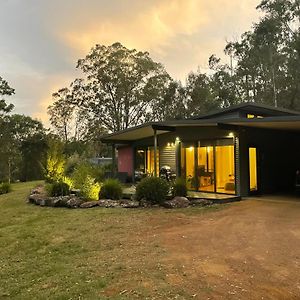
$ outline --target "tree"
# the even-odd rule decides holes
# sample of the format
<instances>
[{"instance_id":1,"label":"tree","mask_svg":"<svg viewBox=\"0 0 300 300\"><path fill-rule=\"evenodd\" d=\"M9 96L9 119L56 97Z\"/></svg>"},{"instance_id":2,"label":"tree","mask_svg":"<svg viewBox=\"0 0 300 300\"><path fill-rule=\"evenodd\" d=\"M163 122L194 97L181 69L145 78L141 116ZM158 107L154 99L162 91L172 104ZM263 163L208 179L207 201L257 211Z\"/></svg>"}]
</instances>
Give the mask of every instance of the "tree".
<instances>
[{"instance_id":1,"label":"tree","mask_svg":"<svg viewBox=\"0 0 300 300\"><path fill-rule=\"evenodd\" d=\"M171 80L169 76L162 65L153 61L147 52L141 52L134 49L130 50L118 43L116 43L110 46L96 45L85 58L78 61L77 67L81 69L86 76L85 87L85 92L88 96L83 104L88 110L93 120L97 120L109 131L117 131L151 120L161 118L153 113L164 97Z\"/></svg>"},{"instance_id":2,"label":"tree","mask_svg":"<svg viewBox=\"0 0 300 300\"><path fill-rule=\"evenodd\" d=\"M299 42L300 30L300 0L263 0L257 8L265 14L258 23L254 24L253 30L243 34L240 41L227 44L225 51L234 57L236 61L235 76L238 95L241 101L251 101L260 102L276 106L286 107L292 109L300 109L300 94L299 90L300 58L299 52L297 46Z\"/></svg>"},{"instance_id":3,"label":"tree","mask_svg":"<svg viewBox=\"0 0 300 300\"><path fill-rule=\"evenodd\" d=\"M71 91L67 88L62 88L52 95L54 102L51 106L48 107L48 113L50 116L50 124L54 127L56 131L64 140L66 142L68 141L71 134L70 132L72 129L72 123L73 118L74 106L72 99Z\"/></svg>"}]
</instances>

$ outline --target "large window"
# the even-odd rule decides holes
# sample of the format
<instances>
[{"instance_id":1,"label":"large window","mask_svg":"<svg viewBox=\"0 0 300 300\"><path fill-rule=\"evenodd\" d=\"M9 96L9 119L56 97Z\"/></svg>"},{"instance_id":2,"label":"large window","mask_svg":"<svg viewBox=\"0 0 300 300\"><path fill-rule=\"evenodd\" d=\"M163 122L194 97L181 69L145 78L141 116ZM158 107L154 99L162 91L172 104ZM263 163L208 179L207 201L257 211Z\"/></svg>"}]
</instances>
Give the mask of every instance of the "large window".
<instances>
[{"instance_id":1,"label":"large window","mask_svg":"<svg viewBox=\"0 0 300 300\"><path fill-rule=\"evenodd\" d=\"M225 140L207 141L203 141L191 144L183 144L181 151L181 176L186 178L188 189L196 191L224 193L229 194L236 194L235 179L235 161L233 139L223 139Z\"/></svg>"},{"instance_id":2,"label":"large window","mask_svg":"<svg viewBox=\"0 0 300 300\"><path fill-rule=\"evenodd\" d=\"M193 190L197 189L196 188L195 173L195 147L193 146L189 146L187 147L183 147L181 153L181 162L182 170L181 168L182 175L185 179L186 177L187 185L188 189Z\"/></svg>"},{"instance_id":3,"label":"large window","mask_svg":"<svg viewBox=\"0 0 300 300\"><path fill-rule=\"evenodd\" d=\"M201 147L198 147L198 162L197 169L198 185L198 189L201 191L205 191L214 192L214 168L215 170L214 163L214 147L210 146L205 146Z\"/></svg>"},{"instance_id":4,"label":"large window","mask_svg":"<svg viewBox=\"0 0 300 300\"><path fill-rule=\"evenodd\" d=\"M154 169L155 164L154 155L154 149L153 147L149 147L147 150L147 173L153 176L154 175L155 167ZM157 147L157 174L156 174L158 177L159 173L159 150Z\"/></svg>"},{"instance_id":5,"label":"large window","mask_svg":"<svg viewBox=\"0 0 300 300\"><path fill-rule=\"evenodd\" d=\"M257 153L256 148L249 148L249 178L250 192L254 192L258 190L257 179Z\"/></svg>"},{"instance_id":6,"label":"large window","mask_svg":"<svg viewBox=\"0 0 300 300\"><path fill-rule=\"evenodd\" d=\"M227 146L216 146L215 152L216 154L216 192L220 193L224 193L235 194L235 176L234 153L234 145L229 145Z\"/></svg>"},{"instance_id":7,"label":"large window","mask_svg":"<svg viewBox=\"0 0 300 300\"><path fill-rule=\"evenodd\" d=\"M149 148L137 149L136 154L136 170L153 176L154 174L154 148L152 147L147 147ZM157 175L159 175L159 149L157 149Z\"/></svg>"}]
</instances>

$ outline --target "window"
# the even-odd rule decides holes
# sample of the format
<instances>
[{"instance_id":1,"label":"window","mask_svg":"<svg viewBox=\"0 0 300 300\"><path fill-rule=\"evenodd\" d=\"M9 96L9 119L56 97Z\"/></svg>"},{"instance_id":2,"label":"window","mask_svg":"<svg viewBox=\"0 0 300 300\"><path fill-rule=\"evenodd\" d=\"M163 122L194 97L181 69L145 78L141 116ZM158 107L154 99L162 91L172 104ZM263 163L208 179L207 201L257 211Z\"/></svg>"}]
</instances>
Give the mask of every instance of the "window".
<instances>
[{"instance_id":1,"label":"window","mask_svg":"<svg viewBox=\"0 0 300 300\"><path fill-rule=\"evenodd\" d=\"M257 118L262 118L264 117L260 115L248 114L247 113L247 117L248 119Z\"/></svg>"},{"instance_id":2,"label":"window","mask_svg":"<svg viewBox=\"0 0 300 300\"><path fill-rule=\"evenodd\" d=\"M236 194L235 181L235 158L233 140L231 139L221 139L223 140L205 141L198 142L198 148L195 143L191 146L187 144L183 145L181 152L181 176L187 180L187 185L189 190L205 192L213 192L231 194Z\"/></svg>"},{"instance_id":3,"label":"window","mask_svg":"<svg viewBox=\"0 0 300 300\"><path fill-rule=\"evenodd\" d=\"M216 192L223 193L231 194L235 194L235 175L234 152L234 148L233 144L228 146L217 146L216 149Z\"/></svg>"}]
</instances>

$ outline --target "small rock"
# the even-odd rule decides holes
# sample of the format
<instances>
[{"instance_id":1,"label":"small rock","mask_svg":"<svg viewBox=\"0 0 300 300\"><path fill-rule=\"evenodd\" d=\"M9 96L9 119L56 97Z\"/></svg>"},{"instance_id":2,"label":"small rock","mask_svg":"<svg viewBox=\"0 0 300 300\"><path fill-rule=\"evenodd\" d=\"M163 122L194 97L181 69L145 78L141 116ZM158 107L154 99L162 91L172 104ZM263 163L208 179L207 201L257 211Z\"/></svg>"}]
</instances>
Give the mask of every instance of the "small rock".
<instances>
[{"instance_id":1,"label":"small rock","mask_svg":"<svg viewBox=\"0 0 300 300\"><path fill-rule=\"evenodd\" d=\"M67 201L67 207L70 208L76 208L80 207L80 206L84 201L76 197L73 197Z\"/></svg>"},{"instance_id":2,"label":"small rock","mask_svg":"<svg viewBox=\"0 0 300 300\"><path fill-rule=\"evenodd\" d=\"M103 207L109 208L110 207L120 207L120 202L115 200L107 199L102 199L98 201L97 200L98 206Z\"/></svg>"},{"instance_id":3,"label":"small rock","mask_svg":"<svg viewBox=\"0 0 300 300\"><path fill-rule=\"evenodd\" d=\"M136 208L140 206L138 205L140 205L138 201L128 200L121 200L120 205L122 206L120 207L127 208Z\"/></svg>"},{"instance_id":4,"label":"small rock","mask_svg":"<svg viewBox=\"0 0 300 300\"><path fill-rule=\"evenodd\" d=\"M177 196L171 200L165 201L163 204L164 207L167 208L185 208L189 206L190 202L186 197L179 197Z\"/></svg>"},{"instance_id":5,"label":"small rock","mask_svg":"<svg viewBox=\"0 0 300 300\"><path fill-rule=\"evenodd\" d=\"M152 206L152 204L148 201L146 199L142 198L139 202L139 204L141 207L148 208Z\"/></svg>"},{"instance_id":6,"label":"small rock","mask_svg":"<svg viewBox=\"0 0 300 300\"><path fill-rule=\"evenodd\" d=\"M190 199L190 204L193 206L198 206L202 207L211 205L214 203L210 200L202 199L192 199L191 201Z\"/></svg>"},{"instance_id":7,"label":"small rock","mask_svg":"<svg viewBox=\"0 0 300 300\"><path fill-rule=\"evenodd\" d=\"M98 206L98 202L96 201L87 201L89 202L85 202L80 205L80 208L91 208L97 206Z\"/></svg>"}]
</instances>

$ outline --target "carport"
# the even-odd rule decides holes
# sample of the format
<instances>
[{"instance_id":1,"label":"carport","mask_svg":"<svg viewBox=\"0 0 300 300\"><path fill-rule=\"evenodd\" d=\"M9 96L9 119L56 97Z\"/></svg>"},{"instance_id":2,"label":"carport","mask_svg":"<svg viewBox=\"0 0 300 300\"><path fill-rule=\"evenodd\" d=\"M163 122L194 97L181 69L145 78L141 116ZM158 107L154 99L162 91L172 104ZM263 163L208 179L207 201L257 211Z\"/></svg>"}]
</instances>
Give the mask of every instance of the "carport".
<instances>
[{"instance_id":1,"label":"carport","mask_svg":"<svg viewBox=\"0 0 300 300\"><path fill-rule=\"evenodd\" d=\"M300 169L300 116L289 116L287 117L274 117L238 120L233 120L222 122L219 126L233 129L238 133L239 141L239 160L240 176L241 196L245 196L249 194L261 194L284 193L289 194L294 191L296 170ZM254 161L251 168L251 154L255 151ZM251 186L251 170L256 178L252 179L252 187ZM256 179L256 187L254 182Z\"/></svg>"}]
</instances>

